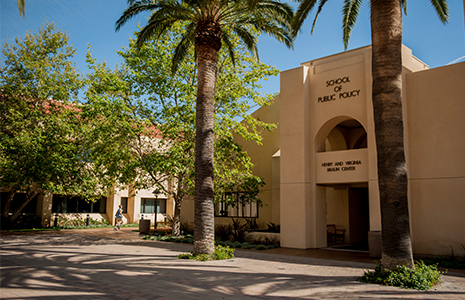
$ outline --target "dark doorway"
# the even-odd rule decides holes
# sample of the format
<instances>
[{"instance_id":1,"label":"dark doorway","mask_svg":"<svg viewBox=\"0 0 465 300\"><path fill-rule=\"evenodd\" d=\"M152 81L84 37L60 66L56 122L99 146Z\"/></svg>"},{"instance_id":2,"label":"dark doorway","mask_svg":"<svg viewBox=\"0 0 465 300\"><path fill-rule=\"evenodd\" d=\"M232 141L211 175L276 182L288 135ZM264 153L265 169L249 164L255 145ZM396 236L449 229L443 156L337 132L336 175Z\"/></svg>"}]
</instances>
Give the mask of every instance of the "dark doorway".
<instances>
[{"instance_id":1,"label":"dark doorway","mask_svg":"<svg viewBox=\"0 0 465 300\"><path fill-rule=\"evenodd\" d=\"M349 188L349 220L350 242L351 244L368 245L369 219L369 199L368 188Z\"/></svg>"}]
</instances>

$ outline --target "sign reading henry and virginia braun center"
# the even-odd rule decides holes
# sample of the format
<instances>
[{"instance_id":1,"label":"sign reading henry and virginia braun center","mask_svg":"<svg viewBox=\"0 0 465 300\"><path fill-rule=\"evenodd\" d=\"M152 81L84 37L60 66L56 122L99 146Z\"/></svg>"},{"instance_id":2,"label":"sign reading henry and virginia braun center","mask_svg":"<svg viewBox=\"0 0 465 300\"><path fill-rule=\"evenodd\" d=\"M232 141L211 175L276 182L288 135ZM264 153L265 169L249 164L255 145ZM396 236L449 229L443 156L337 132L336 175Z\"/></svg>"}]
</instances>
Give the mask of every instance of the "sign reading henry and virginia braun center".
<instances>
[{"instance_id":1,"label":"sign reading henry and virginia braun center","mask_svg":"<svg viewBox=\"0 0 465 300\"><path fill-rule=\"evenodd\" d=\"M344 99L356 97L360 95L360 89L352 89L346 90L344 85L351 82L349 76L345 76L347 77L342 77L334 79L328 80L326 82L326 88L330 88L330 92L326 95L318 97L318 103L321 103L333 101L340 99Z\"/></svg>"},{"instance_id":2,"label":"sign reading henry and virginia braun center","mask_svg":"<svg viewBox=\"0 0 465 300\"><path fill-rule=\"evenodd\" d=\"M366 148L360 149L338 151L328 152L316 153L316 167L317 183L338 183L361 182L368 180L368 166L367 162L368 158L368 153Z\"/></svg>"}]
</instances>

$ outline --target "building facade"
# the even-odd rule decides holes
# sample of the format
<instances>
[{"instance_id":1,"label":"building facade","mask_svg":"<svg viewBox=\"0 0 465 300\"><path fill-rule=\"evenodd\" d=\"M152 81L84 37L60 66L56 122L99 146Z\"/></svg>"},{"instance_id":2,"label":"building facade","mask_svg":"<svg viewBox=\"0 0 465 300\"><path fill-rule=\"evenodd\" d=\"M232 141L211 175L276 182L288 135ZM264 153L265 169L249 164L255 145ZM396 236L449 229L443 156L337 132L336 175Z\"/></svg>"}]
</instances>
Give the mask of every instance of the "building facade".
<instances>
[{"instance_id":1,"label":"building facade","mask_svg":"<svg viewBox=\"0 0 465 300\"><path fill-rule=\"evenodd\" d=\"M265 204L264 222L278 222L281 226L281 246L302 249L327 247L327 224L334 224L345 231L345 243L368 243L374 256L380 256L381 217L378 191L376 146L371 95L371 46L362 48L303 63L300 67L282 72L280 92L273 106L261 108L255 113L260 119L278 124L279 130L264 136L263 147L243 142L256 166L256 175L266 178L267 186L261 196ZM465 217L465 139L463 135L465 126L465 62L432 69L412 55L412 51L403 46L403 108L405 152L408 166L410 217L413 251L417 254L442 255L465 255Z\"/></svg>"},{"instance_id":2,"label":"building facade","mask_svg":"<svg viewBox=\"0 0 465 300\"><path fill-rule=\"evenodd\" d=\"M71 219L75 218L86 219L88 215L90 218L102 222L115 223L115 214L119 205L123 205L123 224L129 224L139 223L139 219L150 219L152 225L157 221L162 221L168 216L173 216L174 202L172 197L161 192L155 193L149 190L135 190L130 187L126 189L116 189L108 197L104 197L94 202L88 202L81 198L70 195L66 196L48 193L38 196L30 203L24 212L35 213L41 217L41 226L46 227L53 226L55 222L55 218L60 218ZM14 197L20 197L20 194Z\"/></svg>"}]
</instances>

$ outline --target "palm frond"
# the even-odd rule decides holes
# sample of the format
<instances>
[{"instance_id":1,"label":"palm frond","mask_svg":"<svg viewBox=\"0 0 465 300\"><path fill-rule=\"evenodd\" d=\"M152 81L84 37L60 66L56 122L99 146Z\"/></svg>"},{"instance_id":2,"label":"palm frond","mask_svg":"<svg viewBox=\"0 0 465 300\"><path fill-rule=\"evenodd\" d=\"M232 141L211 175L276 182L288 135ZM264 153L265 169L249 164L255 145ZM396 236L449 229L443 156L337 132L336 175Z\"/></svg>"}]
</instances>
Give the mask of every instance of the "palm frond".
<instances>
[{"instance_id":1,"label":"palm frond","mask_svg":"<svg viewBox=\"0 0 465 300\"><path fill-rule=\"evenodd\" d=\"M256 39L254 35L241 24L239 23L235 25L237 26L233 26L232 29L241 40L244 44L246 48L252 55L252 56L258 60L257 40Z\"/></svg>"},{"instance_id":2,"label":"palm frond","mask_svg":"<svg viewBox=\"0 0 465 300\"><path fill-rule=\"evenodd\" d=\"M431 3L434 7L436 11L438 16L442 23L447 23L449 19L449 12L447 0L430 0Z\"/></svg>"},{"instance_id":3,"label":"palm frond","mask_svg":"<svg viewBox=\"0 0 465 300\"><path fill-rule=\"evenodd\" d=\"M318 9L313 22L311 30L311 33L313 33L315 25L316 25L316 20L317 22L318 17L327 1L328 0L320 0L319 2Z\"/></svg>"},{"instance_id":4,"label":"palm frond","mask_svg":"<svg viewBox=\"0 0 465 300\"><path fill-rule=\"evenodd\" d=\"M235 66L235 48L232 42L231 41L231 35L230 37L229 31L224 31L223 34L222 38L222 42L224 43L227 48L227 50L231 59L233 65Z\"/></svg>"},{"instance_id":5,"label":"palm frond","mask_svg":"<svg viewBox=\"0 0 465 300\"><path fill-rule=\"evenodd\" d=\"M159 37L169 30L173 24L170 19L166 20L160 20L159 22L155 22L149 23L141 29L141 30L137 35L136 46L139 50L140 49L144 43L152 38L157 38Z\"/></svg>"},{"instance_id":6,"label":"palm frond","mask_svg":"<svg viewBox=\"0 0 465 300\"><path fill-rule=\"evenodd\" d=\"M140 13L143 12L148 11L152 11L157 9L160 8L159 4L146 0L135 0L137 1L132 1L132 3L129 7L124 10L122 15L121 16L115 23L115 31L119 31L123 25Z\"/></svg>"},{"instance_id":7,"label":"palm frond","mask_svg":"<svg viewBox=\"0 0 465 300\"><path fill-rule=\"evenodd\" d=\"M259 14L270 20L277 21L279 25L283 26L290 29L291 27L291 23L293 19L294 15L292 8L287 4L274 1L265 0L260 2L256 5L256 9Z\"/></svg>"},{"instance_id":8,"label":"palm frond","mask_svg":"<svg viewBox=\"0 0 465 300\"><path fill-rule=\"evenodd\" d=\"M128 6L132 5L137 2L141 2L151 4L149 3L153 3L156 1L154 0L127 0L127 2Z\"/></svg>"},{"instance_id":9,"label":"palm frond","mask_svg":"<svg viewBox=\"0 0 465 300\"><path fill-rule=\"evenodd\" d=\"M401 6L403 10L405 15L407 15L407 0L401 0Z\"/></svg>"},{"instance_id":10,"label":"palm frond","mask_svg":"<svg viewBox=\"0 0 465 300\"><path fill-rule=\"evenodd\" d=\"M363 0L344 0L344 4L342 12L343 14L343 26L342 24L343 32L343 40L345 49L349 48L348 47L349 42L352 30L357 20L359 12L359 10Z\"/></svg>"},{"instance_id":11,"label":"palm frond","mask_svg":"<svg viewBox=\"0 0 465 300\"><path fill-rule=\"evenodd\" d=\"M190 48L194 44L195 36L195 28L196 24L192 22L185 26L185 33L182 37L180 41L174 51L172 61L171 73L173 77L177 72L180 63L184 60L188 53Z\"/></svg>"},{"instance_id":12,"label":"palm frond","mask_svg":"<svg viewBox=\"0 0 465 300\"><path fill-rule=\"evenodd\" d=\"M248 2L248 9L251 11L253 11L255 8L257 4L260 0L250 0L246 1Z\"/></svg>"},{"instance_id":13,"label":"palm frond","mask_svg":"<svg viewBox=\"0 0 465 300\"><path fill-rule=\"evenodd\" d=\"M285 44L289 49L293 49L293 42L294 38L289 31L279 27L275 26L269 26L261 28L261 31L273 37L279 41Z\"/></svg>"},{"instance_id":14,"label":"palm frond","mask_svg":"<svg viewBox=\"0 0 465 300\"><path fill-rule=\"evenodd\" d=\"M292 36L296 36L301 29L302 26L304 22L308 15L316 4L317 0L303 0L299 5L297 10L291 23L292 32Z\"/></svg>"},{"instance_id":15,"label":"palm frond","mask_svg":"<svg viewBox=\"0 0 465 300\"><path fill-rule=\"evenodd\" d=\"M179 22L188 21L193 18L192 11L181 5L172 1L165 1L159 4L159 9L155 11L149 19L147 25L138 33L138 37L136 43L136 47L140 48L144 42L152 38L158 39L161 35L168 31L175 23Z\"/></svg>"},{"instance_id":16,"label":"palm frond","mask_svg":"<svg viewBox=\"0 0 465 300\"><path fill-rule=\"evenodd\" d=\"M290 29L284 26L280 26L276 21L274 23L270 18L265 19L260 17L253 17L250 23L254 27L261 32L265 33L275 38L279 41L285 44L288 48L293 49L293 43L294 37Z\"/></svg>"},{"instance_id":17,"label":"palm frond","mask_svg":"<svg viewBox=\"0 0 465 300\"><path fill-rule=\"evenodd\" d=\"M17 5L20 17L20 18L25 16L25 0L17 0Z\"/></svg>"},{"instance_id":18,"label":"palm frond","mask_svg":"<svg viewBox=\"0 0 465 300\"><path fill-rule=\"evenodd\" d=\"M190 47L195 46L195 30L200 21L211 21L218 22L223 33L221 42L226 46L230 57L234 62L233 34L240 38L249 52L258 60L257 40L255 35L248 30L254 28L273 37L286 44L291 49L293 45L293 37L291 33L291 24L294 12L289 4L274 0L158 0L128 0L128 7L115 25L117 31L129 20L139 13L148 11L152 13L147 23L138 34L136 44L139 49L149 39L158 39L171 29L176 22L186 22L186 32L177 46L173 54L172 73L176 73L179 64L186 56Z\"/></svg>"}]
</instances>

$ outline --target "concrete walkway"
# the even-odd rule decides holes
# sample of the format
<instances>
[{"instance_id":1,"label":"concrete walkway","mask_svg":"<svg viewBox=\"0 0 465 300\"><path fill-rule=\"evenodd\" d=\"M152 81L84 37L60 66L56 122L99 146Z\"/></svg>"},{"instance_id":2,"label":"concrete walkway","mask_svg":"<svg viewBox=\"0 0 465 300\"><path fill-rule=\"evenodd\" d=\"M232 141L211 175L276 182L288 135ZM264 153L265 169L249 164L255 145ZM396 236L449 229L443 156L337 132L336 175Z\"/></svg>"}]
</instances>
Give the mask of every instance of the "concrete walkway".
<instances>
[{"instance_id":1,"label":"concrete walkway","mask_svg":"<svg viewBox=\"0 0 465 300\"><path fill-rule=\"evenodd\" d=\"M7 299L205 299L465 299L465 273L453 271L442 277L444 282L433 290L425 292L360 283L355 280L367 269L373 268L374 264L365 254L343 251L277 249L262 251L236 251L236 258L231 260L202 262L176 259L177 254L192 251L192 245L141 240L140 235L130 227L117 232L107 229L69 230L28 234L2 234L0 245L1 255L1 270L0 299Z\"/></svg>"}]
</instances>

